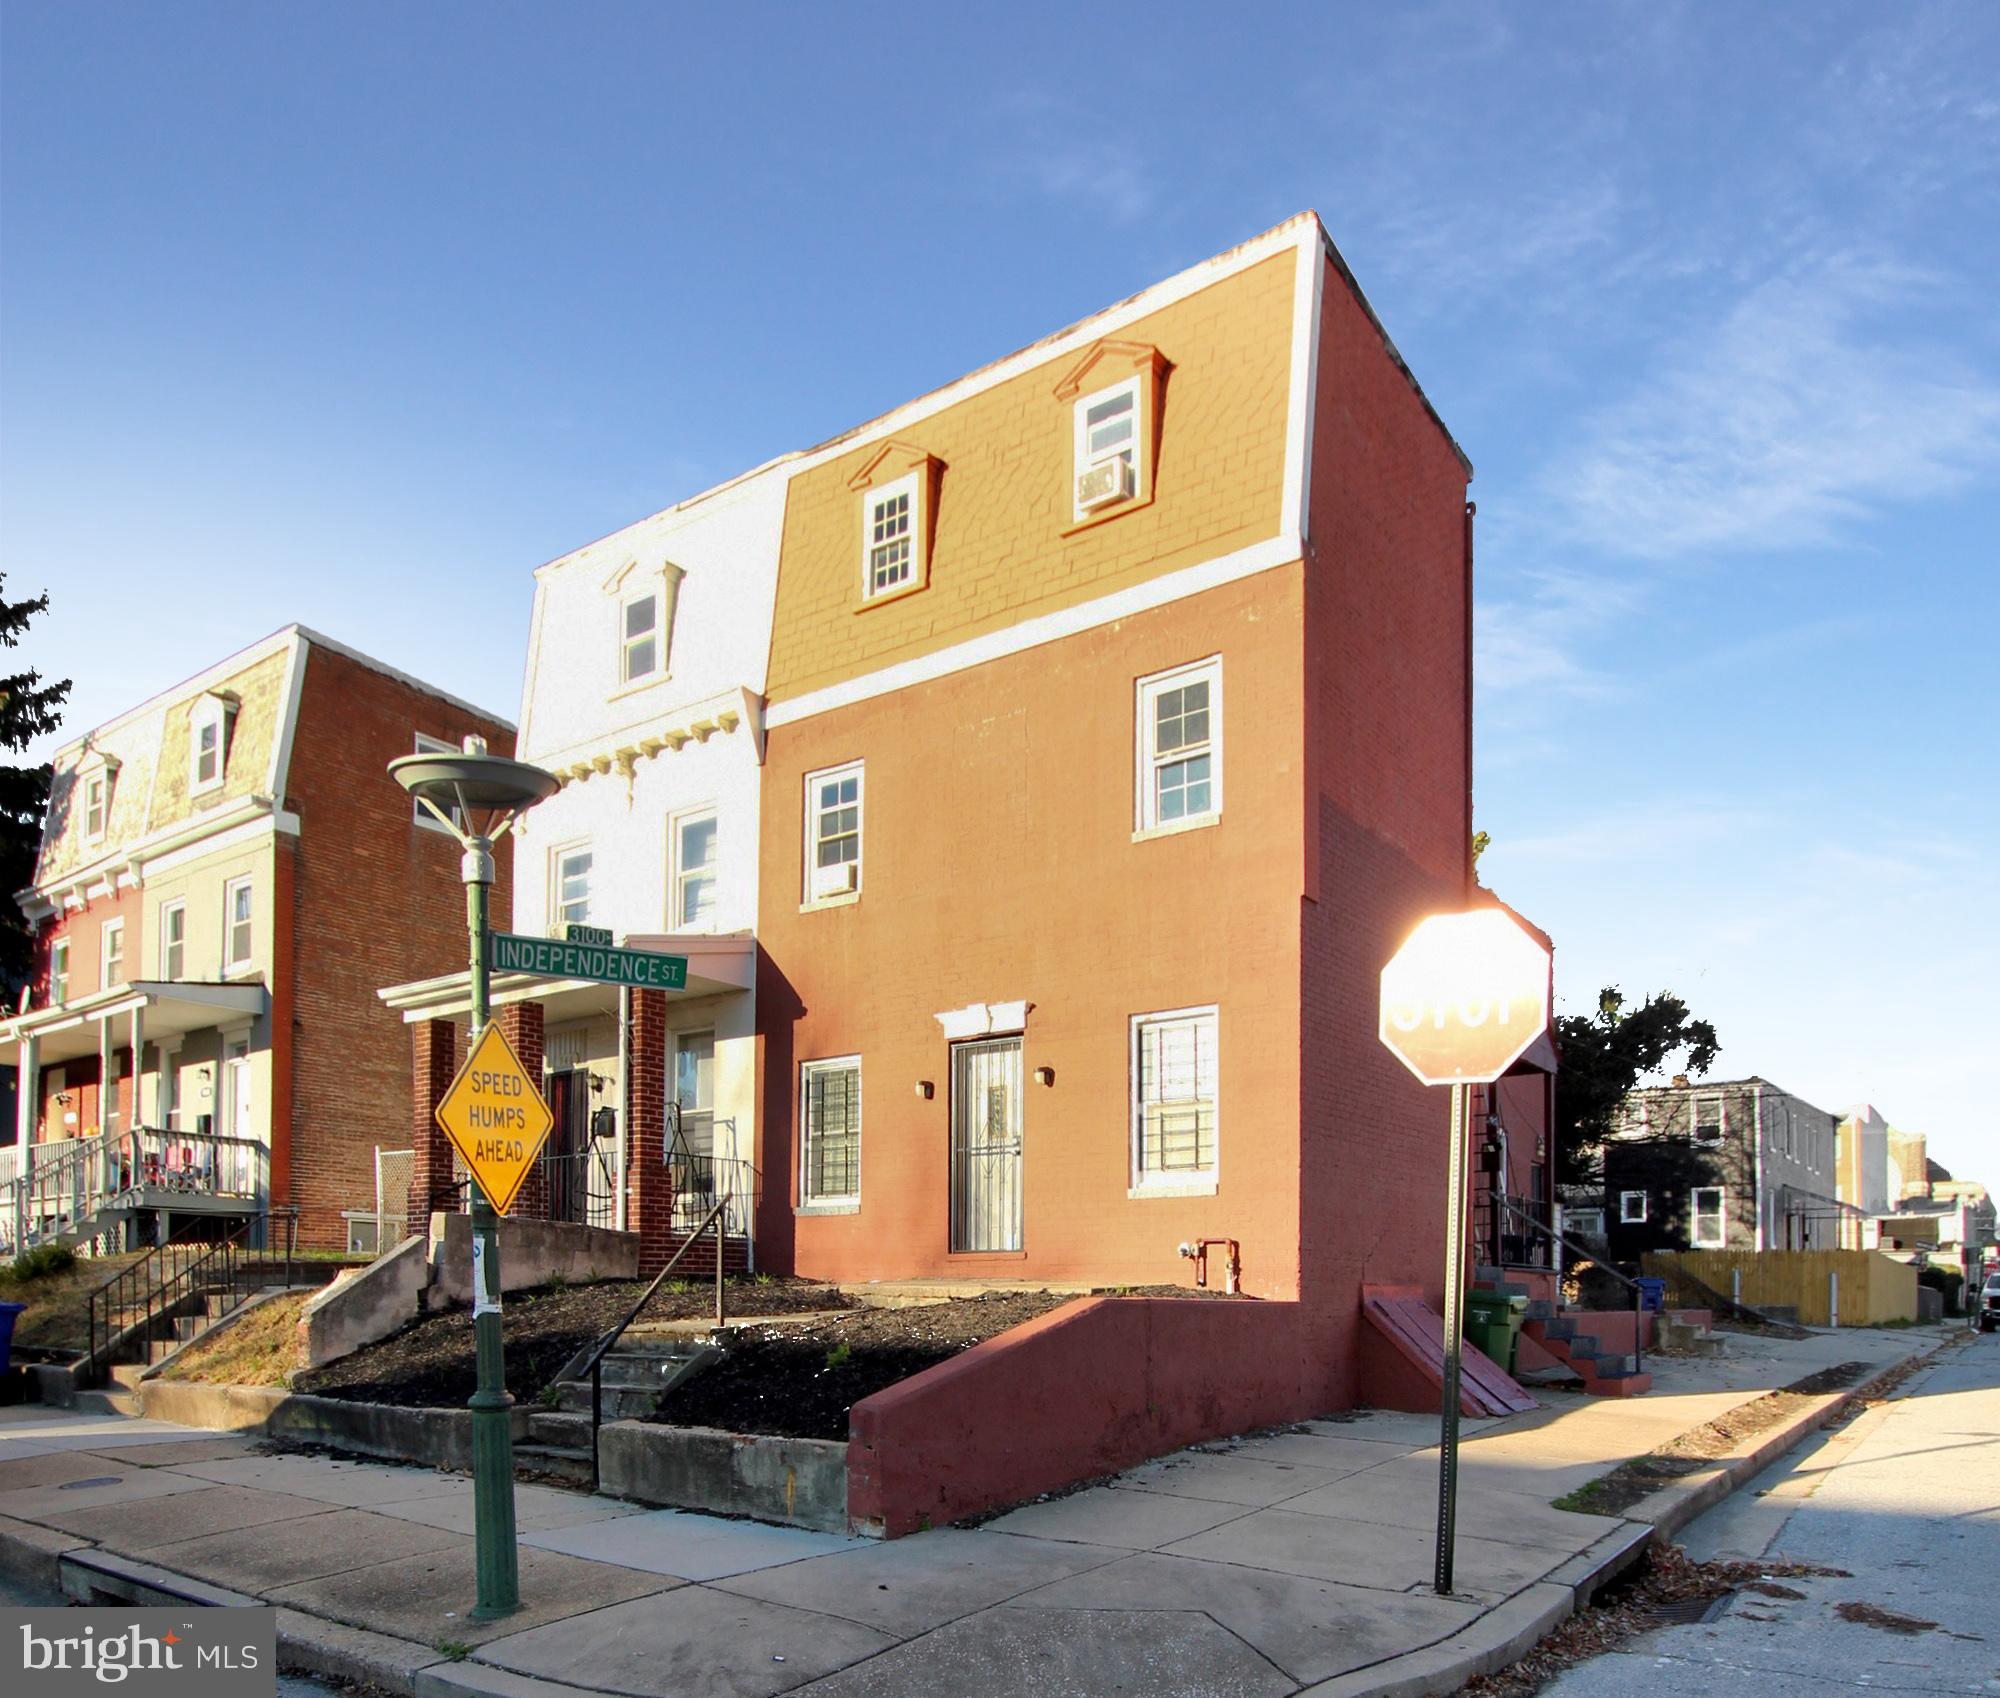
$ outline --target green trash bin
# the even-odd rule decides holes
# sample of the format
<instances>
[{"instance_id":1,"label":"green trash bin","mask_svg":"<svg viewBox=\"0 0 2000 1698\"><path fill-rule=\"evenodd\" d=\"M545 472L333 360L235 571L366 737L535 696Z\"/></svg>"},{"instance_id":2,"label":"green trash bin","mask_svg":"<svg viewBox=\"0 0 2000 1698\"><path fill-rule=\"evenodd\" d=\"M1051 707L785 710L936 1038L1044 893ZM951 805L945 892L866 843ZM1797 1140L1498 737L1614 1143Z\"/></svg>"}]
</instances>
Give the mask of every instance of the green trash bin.
<instances>
[{"instance_id":1,"label":"green trash bin","mask_svg":"<svg viewBox=\"0 0 2000 1698\"><path fill-rule=\"evenodd\" d=\"M1487 1291L1472 1291L1467 1298L1466 1335L1472 1344L1510 1374L1514 1368L1518 1338L1528 1303L1528 1298Z\"/></svg>"}]
</instances>

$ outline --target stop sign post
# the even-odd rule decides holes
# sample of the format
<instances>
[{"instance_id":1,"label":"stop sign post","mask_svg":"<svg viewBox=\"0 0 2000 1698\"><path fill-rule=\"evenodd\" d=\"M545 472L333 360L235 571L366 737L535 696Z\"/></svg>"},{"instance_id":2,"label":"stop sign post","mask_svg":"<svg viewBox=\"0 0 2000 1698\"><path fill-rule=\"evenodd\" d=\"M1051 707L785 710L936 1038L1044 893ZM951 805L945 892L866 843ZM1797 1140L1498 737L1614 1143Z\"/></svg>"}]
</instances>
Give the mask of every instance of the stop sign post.
<instances>
[{"instance_id":1,"label":"stop sign post","mask_svg":"<svg viewBox=\"0 0 2000 1698\"><path fill-rule=\"evenodd\" d=\"M1444 1304L1444 1371L1435 1590L1444 1595L1452 1591L1465 1263L1467 1088L1499 1079L1547 1028L1551 961L1547 950L1500 908L1487 908L1463 913L1434 915L1422 921L1382 971L1379 1034L1383 1043L1425 1084L1446 1086L1451 1090Z\"/></svg>"}]
</instances>

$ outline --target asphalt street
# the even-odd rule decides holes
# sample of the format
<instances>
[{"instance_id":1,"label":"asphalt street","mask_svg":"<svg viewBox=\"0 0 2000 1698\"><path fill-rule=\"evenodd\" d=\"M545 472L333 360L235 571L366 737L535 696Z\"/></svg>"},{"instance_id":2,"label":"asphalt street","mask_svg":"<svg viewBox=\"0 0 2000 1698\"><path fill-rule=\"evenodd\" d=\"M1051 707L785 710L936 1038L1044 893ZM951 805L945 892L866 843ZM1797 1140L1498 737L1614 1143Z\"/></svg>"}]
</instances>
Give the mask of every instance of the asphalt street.
<instances>
[{"instance_id":1,"label":"asphalt street","mask_svg":"<svg viewBox=\"0 0 2000 1698\"><path fill-rule=\"evenodd\" d=\"M1553 1698L1688 1698L1743 1691L1764 1698L1823 1698L1828 1691L2000 1694L2000 1335L1987 1335L1950 1351L1905 1384L1899 1396L1785 1457L1682 1534L1691 1555L1809 1563L1848 1571L1850 1576L1775 1580L1802 1597L1738 1592L1714 1621L1659 1630L1575 1669L1544 1690ZM1907 1621L1884 1625L1881 1612Z\"/></svg>"}]
</instances>

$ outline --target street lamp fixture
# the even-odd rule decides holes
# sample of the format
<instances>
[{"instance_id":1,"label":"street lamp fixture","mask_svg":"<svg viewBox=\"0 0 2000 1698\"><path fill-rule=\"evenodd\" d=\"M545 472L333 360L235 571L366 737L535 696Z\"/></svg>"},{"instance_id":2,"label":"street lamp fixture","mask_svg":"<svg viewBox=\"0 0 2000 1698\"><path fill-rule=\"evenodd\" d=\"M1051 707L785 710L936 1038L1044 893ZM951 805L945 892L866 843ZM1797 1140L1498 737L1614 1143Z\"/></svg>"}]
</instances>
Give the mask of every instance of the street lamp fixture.
<instances>
[{"instance_id":1,"label":"street lamp fixture","mask_svg":"<svg viewBox=\"0 0 2000 1698\"><path fill-rule=\"evenodd\" d=\"M560 785L553 775L528 763L489 754L483 737L467 736L459 753L418 753L391 761L388 773L461 844L461 875L467 891L472 1039L475 1045L490 1019L488 968L488 896L495 877L492 842L529 808L553 795ZM490 1620L511 1614L519 1605L511 1425L512 1398L505 1389L497 1217L476 1176L469 1184L474 1237L474 1294L477 1385L469 1404L473 1443L477 1596L473 1619Z\"/></svg>"}]
</instances>

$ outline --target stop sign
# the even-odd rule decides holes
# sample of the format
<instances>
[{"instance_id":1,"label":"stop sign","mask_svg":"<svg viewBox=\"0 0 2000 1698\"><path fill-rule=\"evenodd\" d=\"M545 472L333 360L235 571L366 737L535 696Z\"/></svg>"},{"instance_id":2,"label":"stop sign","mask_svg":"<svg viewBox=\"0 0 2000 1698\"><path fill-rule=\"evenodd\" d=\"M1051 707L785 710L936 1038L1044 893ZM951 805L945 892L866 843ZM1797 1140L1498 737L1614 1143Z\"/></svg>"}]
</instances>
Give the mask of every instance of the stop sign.
<instances>
[{"instance_id":1,"label":"stop sign","mask_svg":"<svg viewBox=\"0 0 2000 1698\"><path fill-rule=\"evenodd\" d=\"M1503 910L1491 908L1425 918L1382 971L1379 1034L1383 1043L1426 1084L1488 1083L1500 1077L1546 1029L1551 958L1546 950Z\"/></svg>"}]
</instances>

